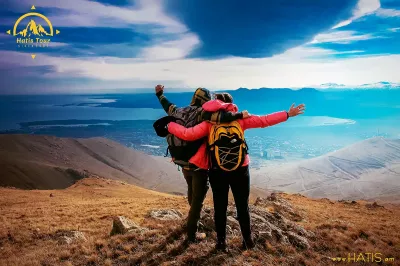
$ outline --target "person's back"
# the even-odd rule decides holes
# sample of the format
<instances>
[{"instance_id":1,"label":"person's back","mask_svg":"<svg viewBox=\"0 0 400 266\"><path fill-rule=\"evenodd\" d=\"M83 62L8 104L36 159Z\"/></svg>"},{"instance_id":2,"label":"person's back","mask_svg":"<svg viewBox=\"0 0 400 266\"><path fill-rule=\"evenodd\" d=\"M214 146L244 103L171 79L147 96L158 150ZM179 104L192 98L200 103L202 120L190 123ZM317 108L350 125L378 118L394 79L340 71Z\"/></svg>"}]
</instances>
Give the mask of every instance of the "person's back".
<instances>
[{"instance_id":1,"label":"person's back","mask_svg":"<svg viewBox=\"0 0 400 266\"><path fill-rule=\"evenodd\" d=\"M164 88L162 85L156 85L156 94L162 106L168 115L172 116L176 119L176 123L185 127L192 127L203 121L208 121L214 123L222 123L234 121L243 117L243 113L232 112L224 110L213 110L212 112L204 110L202 107L205 103L213 99L212 93L208 90L204 88L200 88L196 89L189 106L181 107L180 108L168 101L163 92ZM196 154L203 142L203 140L190 141L186 141L171 134L167 136L167 141L169 145L169 151L175 163L181 166L186 170L193 170L199 168L190 163L190 159Z\"/></svg>"},{"instance_id":2,"label":"person's back","mask_svg":"<svg viewBox=\"0 0 400 266\"><path fill-rule=\"evenodd\" d=\"M175 163L182 166L182 171L185 179L188 185L188 200L190 207L187 227L188 241L193 243L196 239L197 225L199 219L204 199L208 190L208 176L207 169L202 169L190 163L191 159L204 148L204 139L200 139L196 141L187 141L170 134L167 138L170 153ZM203 121L208 121L216 123L223 122L229 122L243 117L242 113L233 113L222 110L217 110L210 112L203 110L202 105L214 98L209 90L202 88L198 88L193 95L190 105L185 107L179 108L170 102L163 94L164 86L156 85L156 94L164 110L169 116L173 116L176 120L177 124L188 127L194 126Z\"/></svg>"}]
</instances>

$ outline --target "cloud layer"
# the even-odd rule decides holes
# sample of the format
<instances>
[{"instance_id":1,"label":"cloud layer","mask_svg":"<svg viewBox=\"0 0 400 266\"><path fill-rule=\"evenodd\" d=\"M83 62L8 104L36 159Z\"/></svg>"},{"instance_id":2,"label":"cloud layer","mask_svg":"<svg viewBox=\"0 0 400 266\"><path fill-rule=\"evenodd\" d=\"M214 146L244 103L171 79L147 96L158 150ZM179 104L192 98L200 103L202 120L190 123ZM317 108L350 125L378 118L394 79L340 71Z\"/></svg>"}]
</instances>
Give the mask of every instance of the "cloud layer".
<instances>
[{"instance_id":1,"label":"cloud layer","mask_svg":"<svg viewBox=\"0 0 400 266\"><path fill-rule=\"evenodd\" d=\"M227 2L208 0L181 0L165 1L161 0L119 1L104 0L94 1L77 0L63 1L39 0L35 3L37 10L47 15L62 33L54 38L50 48L17 48L12 36L4 34L20 15L28 11L32 3L27 0L15 1L5 0L5 8L1 11L0 28L0 77L6 81L1 89L0 93L55 92L88 92L117 89L150 88L153 84L164 82L167 86L185 89L202 86L214 89L232 89L240 87L301 87L333 82L354 85L381 81L400 82L400 77L394 69L400 69L400 5L395 0L314 1L312 5L306 0L265 1L257 0L250 3L237 0ZM35 61L30 58L29 53L37 54Z\"/></svg>"}]
</instances>

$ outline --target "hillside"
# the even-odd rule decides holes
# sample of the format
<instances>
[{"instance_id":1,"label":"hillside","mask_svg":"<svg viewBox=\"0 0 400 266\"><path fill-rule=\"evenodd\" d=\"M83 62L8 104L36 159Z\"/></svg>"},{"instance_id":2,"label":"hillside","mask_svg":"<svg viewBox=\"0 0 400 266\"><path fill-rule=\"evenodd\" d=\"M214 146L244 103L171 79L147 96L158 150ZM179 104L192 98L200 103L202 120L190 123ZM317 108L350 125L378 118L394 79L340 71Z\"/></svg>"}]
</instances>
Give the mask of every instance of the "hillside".
<instances>
[{"instance_id":1,"label":"hillside","mask_svg":"<svg viewBox=\"0 0 400 266\"><path fill-rule=\"evenodd\" d=\"M252 198L250 202L251 211L257 210L270 218L265 222L260 215L252 214L253 232L259 227L272 228L273 235L266 234L266 239L259 236L256 248L251 251L240 250L241 240L235 228L233 234L228 234L229 253L215 253L214 248L215 234L211 231L204 231L207 235L206 239L197 244L187 246L183 244L184 236L184 218L187 214L188 208L185 197L159 193L116 181L97 178L87 178L79 181L73 186L63 190L24 190L0 188L0 209L2 216L0 227L0 265L183 265L339 265L332 258L341 257L345 258L363 255L365 263L360 262L355 265L376 265L366 262L368 252L387 260L383 265L396 265L400 259L400 211L399 206L386 204L382 206L359 202L336 202L325 199L315 200L299 195L279 194L263 200ZM136 224L136 230L121 235L109 236L114 216L124 216ZM150 212L161 209L174 209L183 213L183 217L176 220L161 220L153 218ZM303 246L291 239L297 229L303 237L299 240L306 241L307 245ZM208 197L202 217L206 217L207 212L213 204ZM212 221L201 218L205 227L212 225ZM236 221L229 221L233 230ZM290 238L288 243L285 235L280 235L279 230ZM75 233L76 239L66 236Z\"/></svg>"},{"instance_id":2,"label":"hillside","mask_svg":"<svg viewBox=\"0 0 400 266\"><path fill-rule=\"evenodd\" d=\"M169 159L160 157L154 157L128 148L116 142L102 138L77 139L67 138L60 138L49 136L27 135L0 135L0 186L8 186L26 189L60 189L68 187L78 180L84 177L97 176L123 181L153 190L180 194L186 192L184 180L175 165L171 164Z\"/></svg>"},{"instance_id":3,"label":"hillside","mask_svg":"<svg viewBox=\"0 0 400 266\"><path fill-rule=\"evenodd\" d=\"M253 171L252 180L252 184L262 189L279 190L288 192L299 193L312 197L322 198L324 197L336 200L341 199L358 199L373 200L378 199L395 202L400 202L400 140L391 140L380 138L375 138L360 142L337 151L320 157L289 164L279 165L273 165Z\"/></svg>"}]
</instances>

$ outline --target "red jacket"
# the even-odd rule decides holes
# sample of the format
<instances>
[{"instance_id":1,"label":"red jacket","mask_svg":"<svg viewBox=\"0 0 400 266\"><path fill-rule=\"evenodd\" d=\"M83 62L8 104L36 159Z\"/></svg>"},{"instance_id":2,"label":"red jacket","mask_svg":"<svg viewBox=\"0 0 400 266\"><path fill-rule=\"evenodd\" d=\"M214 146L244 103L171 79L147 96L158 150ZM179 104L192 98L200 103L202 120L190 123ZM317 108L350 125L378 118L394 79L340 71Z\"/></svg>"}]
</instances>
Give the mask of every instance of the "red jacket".
<instances>
[{"instance_id":1,"label":"red jacket","mask_svg":"<svg viewBox=\"0 0 400 266\"><path fill-rule=\"evenodd\" d=\"M188 141L194 141L208 136L212 126L212 124L208 122L203 122L191 128L187 128L171 121L168 126L168 131L179 138ZM245 119L239 119L238 121L244 131L251 128L262 128L275 125L282 122L286 121L288 117L286 111L279 112L263 116L252 115ZM205 143L201 146L196 154L191 158L189 162L202 169L209 169L209 161L207 149L207 140ZM233 112L237 112L238 110L237 106L231 103L225 103L218 100L214 100L206 103L202 106L205 111L214 112L221 110L225 110ZM245 160L243 166L247 166L250 162L249 156L247 155Z\"/></svg>"}]
</instances>

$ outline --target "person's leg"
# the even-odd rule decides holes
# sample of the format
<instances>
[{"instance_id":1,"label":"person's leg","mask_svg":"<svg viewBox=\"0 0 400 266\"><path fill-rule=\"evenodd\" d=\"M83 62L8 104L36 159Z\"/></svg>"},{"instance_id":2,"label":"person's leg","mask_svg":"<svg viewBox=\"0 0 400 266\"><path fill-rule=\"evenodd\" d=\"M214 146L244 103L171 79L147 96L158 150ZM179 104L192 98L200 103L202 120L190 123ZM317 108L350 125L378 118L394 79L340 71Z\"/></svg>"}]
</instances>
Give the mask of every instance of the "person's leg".
<instances>
[{"instance_id":1,"label":"person's leg","mask_svg":"<svg viewBox=\"0 0 400 266\"><path fill-rule=\"evenodd\" d=\"M208 175L207 171L200 170L198 171L191 171L192 179L192 189L191 206L188 217L187 229L188 239L190 241L196 241L196 235L198 224L200 217L204 199L205 199L208 189Z\"/></svg>"},{"instance_id":2,"label":"person's leg","mask_svg":"<svg viewBox=\"0 0 400 266\"><path fill-rule=\"evenodd\" d=\"M254 244L251 237L251 229L249 209L248 205L250 189L250 180L249 169L247 165L246 167L242 167L234 172L229 181L231 187L235 202L237 210L237 214L244 242L245 248L253 248Z\"/></svg>"},{"instance_id":3,"label":"person's leg","mask_svg":"<svg viewBox=\"0 0 400 266\"><path fill-rule=\"evenodd\" d=\"M226 215L228 203L229 184L227 180L227 175L224 171L218 170L210 170L209 174L211 187L213 192L214 212L214 216L215 224L217 235L217 248L219 244L223 250L224 249L226 238L226 231L227 213Z\"/></svg>"},{"instance_id":4,"label":"person's leg","mask_svg":"<svg viewBox=\"0 0 400 266\"><path fill-rule=\"evenodd\" d=\"M188 200L189 205L191 205L192 199L192 171L187 171L189 170L182 169L182 172L184 177L186 181L188 186L188 190L187 194Z\"/></svg>"}]
</instances>

